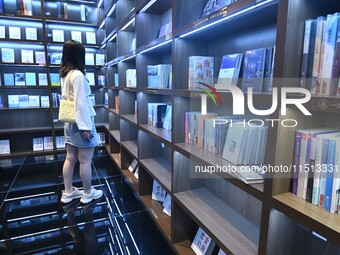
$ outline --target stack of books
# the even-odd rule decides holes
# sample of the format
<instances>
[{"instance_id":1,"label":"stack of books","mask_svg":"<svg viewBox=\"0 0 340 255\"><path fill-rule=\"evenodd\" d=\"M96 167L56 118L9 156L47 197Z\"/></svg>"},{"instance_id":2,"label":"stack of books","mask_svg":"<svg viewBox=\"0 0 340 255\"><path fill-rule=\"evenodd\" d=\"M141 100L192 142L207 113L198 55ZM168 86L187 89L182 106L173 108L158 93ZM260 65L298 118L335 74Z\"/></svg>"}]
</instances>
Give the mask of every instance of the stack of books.
<instances>
[{"instance_id":1,"label":"stack of books","mask_svg":"<svg viewBox=\"0 0 340 255\"><path fill-rule=\"evenodd\" d=\"M161 64L157 65L149 65L147 66L148 78L148 88L150 88L171 89L170 77L172 68L172 65L168 65Z\"/></svg>"}]
</instances>

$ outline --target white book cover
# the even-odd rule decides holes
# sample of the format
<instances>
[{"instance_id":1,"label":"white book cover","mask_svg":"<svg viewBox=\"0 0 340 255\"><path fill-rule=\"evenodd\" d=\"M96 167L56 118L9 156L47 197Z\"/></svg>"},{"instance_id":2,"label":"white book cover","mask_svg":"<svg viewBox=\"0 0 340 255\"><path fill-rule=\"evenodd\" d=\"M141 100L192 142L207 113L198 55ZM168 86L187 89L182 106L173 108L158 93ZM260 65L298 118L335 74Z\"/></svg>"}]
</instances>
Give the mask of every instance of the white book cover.
<instances>
[{"instance_id":1,"label":"white book cover","mask_svg":"<svg viewBox=\"0 0 340 255\"><path fill-rule=\"evenodd\" d=\"M129 164L128 170L133 173L137 167L138 163L136 159L133 159L133 160L130 165Z\"/></svg>"},{"instance_id":2,"label":"white book cover","mask_svg":"<svg viewBox=\"0 0 340 255\"><path fill-rule=\"evenodd\" d=\"M139 170L138 165L135 171L134 175L136 179L139 179Z\"/></svg>"},{"instance_id":3,"label":"white book cover","mask_svg":"<svg viewBox=\"0 0 340 255\"><path fill-rule=\"evenodd\" d=\"M25 73L26 86L35 86L36 84L36 73L26 72L28 73Z\"/></svg>"},{"instance_id":4,"label":"white book cover","mask_svg":"<svg viewBox=\"0 0 340 255\"><path fill-rule=\"evenodd\" d=\"M89 44L96 44L96 36L95 32L86 32L86 43Z\"/></svg>"},{"instance_id":5,"label":"white book cover","mask_svg":"<svg viewBox=\"0 0 340 255\"><path fill-rule=\"evenodd\" d=\"M10 141L8 140L0 140L0 154L9 154L10 152Z\"/></svg>"},{"instance_id":6,"label":"white book cover","mask_svg":"<svg viewBox=\"0 0 340 255\"><path fill-rule=\"evenodd\" d=\"M52 30L52 40L55 42L64 42L64 31L62 30Z\"/></svg>"},{"instance_id":7,"label":"white book cover","mask_svg":"<svg viewBox=\"0 0 340 255\"><path fill-rule=\"evenodd\" d=\"M105 54L96 54L96 65L99 66L103 66L105 63Z\"/></svg>"},{"instance_id":8,"label":"white book cover","mask_svg":"<svg viewBox=\"0 0 340 255\"><path fill-rule=\"evenodd\" d=\"M27 63L31 64L34 63L33 52L33 50L26 50L22 49L21 52L21 62L23 63Z\"/></svg>"},{"instance_id":9,"label":"white book cover","mask_svg":"<svg viewBox=\"0 0 340 255\"><path fill-rule=\"evenodd\" d=\"M0 26L0 39L5 39L5 26Z\"/></svg>"},{"instance_id":10,"label":"white book cover","mask_svg":"<svg viewBox=\"0 0 340 255\"><path fill-rule=\"evenodd\" d=\"M339 19L339 14L327 15L327 19L324 33L326 34L324 48L324 53L322 65L322 69L320 85L320 90L318 95L322 95L327 96L331 95L331 80L335 51L337 36L338 27Z\"/></svg>"},{"instance_id":11,"label":"white book cover","mask_svg":"<svg viewBox=\"0 0 340 255\"><path fill-rule=\"evenodd\" d=\"M65 137L63 136L56 136L56 148L58 149L65 148Z\"/></svg>"},{"instance_id":12,"label":"white book cover","mask_svg":"<svg viewBox=\"0 0 340 255\"><path fill-rule=\"evenodd\" d=\"M99 142L101 143L99 144L105 144L106 142L105 137L105 133L103 132L98 132L97 134Z\"/></svg>"},{"instance_id":13,"label":"white book cover","mask_svg":"<svg viewBox=\"0 0 340 255\"><path fill-rule=\"evenodd\" d=\"M88 65L94 65L95 61L94 63L94 54L92 53L85 53L85 64Z\"/></svg>"},{"instance_id":14,"label":"white book cover","mask_svg":"<svg viewBox=\"0 0 340 255\"><path fill-rule=\"evenodd\" d=\"M127 69L126 72L126 87L136 87L136 69Z\"/></svg>"},{"instance_id":15,"label":"white book cover","mask_svg":"<svg viewBox=\"0 0 340 255\"><path fill-rule=\"evenodd\" d=\"M48 84L47 78L47 74L45 73L39 73L38 76L39 82L39 86L47 86Z\"/></svg>"},{"instance_id":16,"label":"white book cover","mask_svg":"<svg viewBox=\"0 0 340 255\"><path fill-rule=\"evenodd\" d=\"M78 42L82 43L82 35L80 31L71 31L71 39Z\"/></svg>"},{"instance_id":17,"label":"white book cover","mask_svg":"<svg viewBox=\"0 0 340 255\"><path fill-rule=\"evenodd\" d=\"M35 54L35 63L44 65L46 64L45 53L46 52L42 52L36 51Z\"/></svg>"},{"instance_id":18,"label":"white book cover","mask_svg":"<svg viewBox=\"0 0 340 255\"><path fill-rule=\"evenodd\" d=\"M217 255L228 255L221 249L220 249Z\"/></svg>"},{"instance_id":19,"label":"white book cover","mask_svg":"<svg viewBox=\"0 0 340 255\"><path fill-rule=\"evenodd\" d=\"M191 247L195 253L197 255L210 255L212 252L213 251L212 247L214 246L214 242L212 240L205 232L202 228L199 228L191 245Z\"/></svg>"},{"instance_id":20,"label":"white book cover","mask_svg":"<svg viewBox=\"0 0 340 255\"><path fill-rule=\"evenodd\" d=\"M165 199L163 203L163 212L169 216L171 217L171 198L170 194L167 194Z\"/></svg>"},{"instance_id":21,"label":"white book cover","mask_svg":"<svg viewBox=\"0 0 340 255\"><path fill-rule=\"evenodd\" d=\"M166 191L158 184L156 180L153 180L152 197L152 199L157 201L164 202L166 194Z\"/></svg>"},{"instance_id":22,"label":"white book cover","mask_svg":"<svg viewBox=\"0 0 340 255\"><path fill-rule=\"evenodd\" d=\"M81 6L80 4L80 9L81 21L86 21L86 18L87 6L82 4Z\"/></svg>"},{"instance_id":23,"label":"white book cover","mask_svg":"<svg viewBox=\"0 0 340 255\"><path fill-rule=\"evenodd\" d=\"M40 96L38 95L29 95L28 100L29 98L29 107L40 107Z\"/></svg>"},{"instance_id":24,"label":"white book cover","mask_svg":"<svg viewBox=\"0 0 340 255\"><path fill-rule=\"evenodd\" d=\"M15 49L9 48L3 48L1 49L2 61L4 63L15 63L14 50Z\"/></svg>"},{"instance_id":25,"label":"white book cover","mask_svg":"<svg viewBox=\"0 0 340 255\"><path fill-rule=\"evenodd\" d=\"M20 27L11 27L10 25L9 30L9 39L16 39L20 40L21 38L21 31Z\"/></svg>"},{"instance_id":26,"label":"white book cover","mask_svg":"<svg viewBox=\"0 0 340 255\"><path fill-rule=\"evenodd\" d=\"M166 111L163 123L163 128L167 130L171 130L172 126L171 127L172 115L172 107L171 105L167 105Z\"/></svg>"},{"instance_id":27,"label":"white book cover","mask_svg":"<svg viewBox=\"0 0 340 255\"><path fill-rule=\"evenodd\" d=\"M8 107L11 108L18 108L19 106L19 96L17 95L8 95Z\"/></svg>"},{"instance_id":28,"label":"white book cover","mask_svg":"<svg viewBox=\"0 0 340 255\"><path fill-rule=\"evenodd\" d=\"M196 82L202 82L207 84L211 86L213 86L214 64L214 59L213 57L203 56L190 56L189 59L189 89L198 87L200 85Z\"/></svg>"},{"instance_id":29,"label":"white book cover","mask_svg":"<svg viewBox=\"0 0 340 255\"><path fill-rule=\"evenodd\" d=\"M19 95L19 108L28 108L29 106L29 99L28 95Z\"/></svg>"},{"instance_id":30,"label":"white book cover","mask_svg":"<svg viewBox=\"0 0 340 255\"><path fill-rule=\"evenodd\" d=\"M239 125L235 124L237 125L233 125L233 127L229 127L223 151L222 157L227 160L234 164L238 164L238 159L242 153L241 148L241 144L245 139L246 128L244 127L240 124Z\"/></svg>"},{"instance_id":31,"label":"white book cover","mask_svg":"<svg viewBox=\"0 0 340 255\"><path fill-rule=\"evenodd\" d=\"M89 85L95 85L95 78L94 73L86 73L86 77L88 81Z\"/></svg>"},{"instance_id":32,"label":"white book cover","mask_svg":"<svg viewBox=\"0 0 340 255\"><path fill-rule=\"evenodd\" d=\"M15 85L18 86L25 86L25 73L15 73Z\"/></svg>"},{"instance_id":33,"label":"white book cover","mask_svg":"<svg viewBox=\"0 0 340 255\"><path fill-rule=\"evenodd\" d=\"M41 107L47 107L47 109L50 105L49 104L49 96L41 96L40 99Z\"/></svg>"},{"instance_id":34,"label":"white book cover","mask_svg":"<svg viewBox=\"0 0 340 255\"><path fill-rule=\"evenodd\" d=\"M43 151L44 149L44 147L43 138L33 138L33 151Z\"/></svg>"},{"instance_id":35,"label":"white book cover","mask_svg":"<svg viewBox=\"0 0 340 255\"><path fill-rule=\"evenodd\" d=\"M53 140L52 136L47 136L49 137L45 137L43 138L44 142L44 150L53 150Z\"/></svg>"},{"instance_id":36,"label":"white book cover","mask_svg":"<svg viewBox=\"0 0 340 255\"><path fill-rule=\"evenodd\" d=\"M37 40L37 28L33 28L27 27L25 28L26 40Z\"/></svg>"}]
</instances>

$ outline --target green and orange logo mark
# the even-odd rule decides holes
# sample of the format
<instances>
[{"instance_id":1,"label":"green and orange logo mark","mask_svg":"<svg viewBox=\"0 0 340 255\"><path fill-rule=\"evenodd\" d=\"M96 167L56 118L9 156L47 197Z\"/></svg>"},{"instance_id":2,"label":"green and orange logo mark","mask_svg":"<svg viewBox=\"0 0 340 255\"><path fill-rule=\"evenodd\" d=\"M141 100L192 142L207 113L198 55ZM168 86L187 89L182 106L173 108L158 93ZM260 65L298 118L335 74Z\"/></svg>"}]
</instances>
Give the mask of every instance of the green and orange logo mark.
<instances>
[{"instance_id":1,"label":"green and orange logo mark","mask_svg":"<svg viewBox=\"0 0 340 255\"><path fill-rule=\"evenodd\" d=\"M222 100L220 95L216 90L216 89L209 85L205 83L201 82L196 82L199 83L201 85L202 85L208 88L208 89L200 87L196 87L200 90L201 90L210 96L210 97L213 101L215 105L216 106L217 106L217 102L216 99L217 98L221 106L222 104ZM215 94L216 98L214 97Z\"/></svg>"}]
</instances>

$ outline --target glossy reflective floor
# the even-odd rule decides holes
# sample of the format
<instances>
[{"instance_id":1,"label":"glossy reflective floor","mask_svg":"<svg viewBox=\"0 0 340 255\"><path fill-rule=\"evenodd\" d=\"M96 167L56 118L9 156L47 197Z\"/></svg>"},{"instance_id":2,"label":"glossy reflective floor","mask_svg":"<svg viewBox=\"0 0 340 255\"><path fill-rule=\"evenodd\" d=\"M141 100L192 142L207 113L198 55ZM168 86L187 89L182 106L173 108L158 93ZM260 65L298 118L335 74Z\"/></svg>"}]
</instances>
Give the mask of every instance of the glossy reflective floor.
<instances>
[{"instance_id":1,"label":"glossy reflective floor","mask_svg":"<svg viewBox=\"0 0 340 255\"><path fill-rule=\"evenodd\" d=\"M162 255L173 254L171 249L157 228L153 221L146 212L141 202L137 199L132 190L126 183L104 151L96 150L93 162L93 185L98 189L102 189L105 197L86 205L82 205L78 200L66 205L60 203L61 192L63 188L61 170L65 155L61 154L46 156L34 156L11 159L0 160L0 254L33 254L37 255L48 254L73 254L88 255L113 254L117 255L124 254L153 254ZM75 186L82 187L76 165L75 178Z\"/></svg>"}]
</instances>

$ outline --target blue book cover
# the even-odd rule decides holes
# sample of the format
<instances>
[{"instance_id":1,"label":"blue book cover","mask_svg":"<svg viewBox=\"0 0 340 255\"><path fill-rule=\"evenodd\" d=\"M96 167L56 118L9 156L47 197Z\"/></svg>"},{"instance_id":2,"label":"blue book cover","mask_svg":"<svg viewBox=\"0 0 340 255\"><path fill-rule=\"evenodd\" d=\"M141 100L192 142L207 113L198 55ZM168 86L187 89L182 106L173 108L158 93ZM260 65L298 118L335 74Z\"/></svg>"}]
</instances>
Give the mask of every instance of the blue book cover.
<instances>
[{"instance_id":1,"label":"blue book cover","mask_svg":"<svg viewBox=\"0 0 340 255\"><path fill-rule=\"evenodd\" d=\"M232 54L224 55L222 59L221 65L218 78L218 81L215 87L218 89L225 89L225 85L232 85L237 86L237 83L239 75L242 58L243 55L239 53L235 53L237 54Z\"/></svg>"},{"instance_id":2,"label":"blue book cover","mask_svg":"<svg viewBox=\"0 0 340 255\"><path fill-rule=\"evenodd\" d=\"M332 195L333 181L334 167L335 159L336 141L334 140L330 140L329 143L328 151L327 170L326 184L325 195L324 208L328 211L330 211Z\"/></svg>"},{"instance_id":3,"label":"blue book cover","mask_svg":"<svg viewBox=\"0 0 340 255\"><path fill-rule=\"evenodd\" d=\"M243 69L242 90L246 92L249 87L253 88L253 92L261 92L263 83L264 71L265 62L266 54L266 48L258 48L260 49L249 50L245 52L244 65Z\"/></svg>"},{"instance_id":4,"label":"blue book cover","mask_svg":"<svg viewBox=\"0 0 340 255\"><path fill-rule=\"evenodd\" d=\"M14 74L12 73L4 73L4 85L7 86L14 86Z\"/></svg>"},{"instance_id":5,"label":"blue book cover","mask_svg":"<svg viewBox=\"0 0 340 255\"><path fill-rule=\"evenodd\" d=\"M236 0L208 0L202 12L201 17L203 17L212 13L234 2L236 2Z\"/></svg>"},{"instance_id":6,"label":"blue book cover","mask_svg":"<svg viewBox=\"0 0 340 255\"><path fill-rule=\"evenodd\" d=\"M63 53L51 53L50 58L50 64L54 64L57 65L61 64L62 54Z\"/></svg>"},{"instance_id":7,"label":"blue book cover","mask_svg":"<svg viewBox=\"0 0 340 255\"><path fill-rule=\"evenodd\" d=\"M0 0L0 13L3 13L3 0Z\"/></svg>"}]
</instances>

